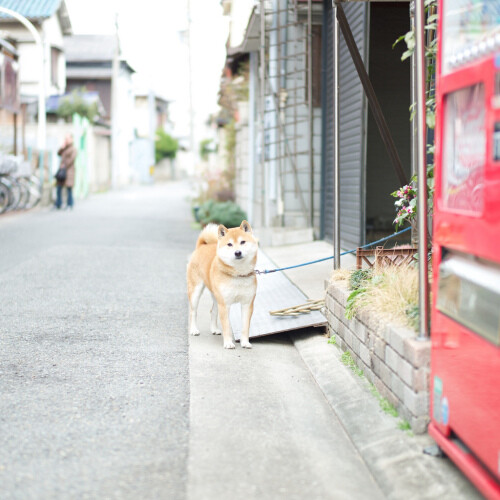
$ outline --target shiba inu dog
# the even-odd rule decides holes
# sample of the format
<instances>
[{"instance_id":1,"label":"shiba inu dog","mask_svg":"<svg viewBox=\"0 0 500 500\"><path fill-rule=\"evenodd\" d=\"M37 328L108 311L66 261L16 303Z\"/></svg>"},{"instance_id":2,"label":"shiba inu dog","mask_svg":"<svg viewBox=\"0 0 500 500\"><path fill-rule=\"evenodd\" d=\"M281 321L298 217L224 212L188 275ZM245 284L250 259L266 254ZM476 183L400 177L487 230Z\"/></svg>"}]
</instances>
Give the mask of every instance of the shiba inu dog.
<instances>
[{"instance_id":1,"label":"shiba inu dog","mask_svg":"<svg viewBox=\"0 0 500 500\"><path fill-rule=\"evenodd\" d=\"M213 302L211 313L211 332L216 335L221 333L217 323L217 316L220 315L224 344L224 348L229 349L235 348L229 317L230 306L235 303L240 303L242 312L242 330L240 343L243 348L252 348L249 339L249 331L257 285L254 269L257 256L258 242L253 236L251 226L247 221L243 221L239 228L228 229L222 225L210 224L205 227L198 238L196 248L188 264L187 271L187 284L190 309L190 335L200 335L197 326L197 309L202 292L206 286L212 294Z\"/></svg>"}]
</instances>

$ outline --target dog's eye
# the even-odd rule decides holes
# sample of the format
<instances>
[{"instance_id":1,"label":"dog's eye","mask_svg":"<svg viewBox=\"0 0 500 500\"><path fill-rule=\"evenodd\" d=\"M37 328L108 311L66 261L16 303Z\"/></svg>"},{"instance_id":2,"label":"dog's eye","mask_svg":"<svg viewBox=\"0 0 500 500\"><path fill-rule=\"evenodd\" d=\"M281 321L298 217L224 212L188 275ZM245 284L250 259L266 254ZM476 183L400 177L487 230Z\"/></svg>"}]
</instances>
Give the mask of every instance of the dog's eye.
<instances>
[{"instance_id":1,"label":"dog's eye","mask_svg":"<svg viewBox=\"0 0 500 500\"><path fill-rule=\"evenodd\" d=\"M228 245L226 246L232 247L233 246L232 243L228 243Z\"/></svg>"},{"instance_id":2,"label":"dog's eye","mask_svg":"<svg viewBox=\"0 0 500 500\"><path fill-rule=\"evenodd\" d=\"M245 241L244 240L240 242L241 245L245 244Z\"/></svg>"}]
</instances>

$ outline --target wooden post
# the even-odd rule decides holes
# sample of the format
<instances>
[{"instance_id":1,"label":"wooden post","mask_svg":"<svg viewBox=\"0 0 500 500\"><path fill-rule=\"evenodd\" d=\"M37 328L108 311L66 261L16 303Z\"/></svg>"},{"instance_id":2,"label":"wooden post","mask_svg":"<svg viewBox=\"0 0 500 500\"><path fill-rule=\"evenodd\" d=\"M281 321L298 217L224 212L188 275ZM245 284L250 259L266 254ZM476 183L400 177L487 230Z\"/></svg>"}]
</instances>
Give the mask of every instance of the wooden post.
<instances>
[{"instance_id":1,"label":"wooden post","mask_svg":"<svg viewBox=\"0 0 500 500\"><path fill-rule=\"evenodd\" d=\"M14 138L13 153L16 157L17 155L17 113L15 113L13 114Z\"/></svg>"}]
</instances>

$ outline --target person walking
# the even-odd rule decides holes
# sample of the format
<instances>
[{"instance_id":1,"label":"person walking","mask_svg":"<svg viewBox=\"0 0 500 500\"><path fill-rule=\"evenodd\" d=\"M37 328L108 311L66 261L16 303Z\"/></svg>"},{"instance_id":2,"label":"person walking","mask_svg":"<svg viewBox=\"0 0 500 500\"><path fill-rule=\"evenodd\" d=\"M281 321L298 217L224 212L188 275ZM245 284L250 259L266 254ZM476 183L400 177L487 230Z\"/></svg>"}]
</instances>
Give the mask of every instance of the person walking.
<instances>
[{"instance_id":1,"label":"person walking","mask_svg":"<svg viewBox=\"0 0 500 500\"><path fill-rule=\"evenodd\" d=\"M67 209L73 209L73 195L72 190L74 185L75 175L75 162L77 154L77 151L73 143L73 138L71 134L68 134L57 154L61 157L60 166L56 179L57 179L60 170L64 170L66 174L61 176L65 179L60 178L57 182L57 193L55 205L56 209L60 209L62 205L62 193L63 187L66 187L67 193Z\"/></svg>"}]
</instances>

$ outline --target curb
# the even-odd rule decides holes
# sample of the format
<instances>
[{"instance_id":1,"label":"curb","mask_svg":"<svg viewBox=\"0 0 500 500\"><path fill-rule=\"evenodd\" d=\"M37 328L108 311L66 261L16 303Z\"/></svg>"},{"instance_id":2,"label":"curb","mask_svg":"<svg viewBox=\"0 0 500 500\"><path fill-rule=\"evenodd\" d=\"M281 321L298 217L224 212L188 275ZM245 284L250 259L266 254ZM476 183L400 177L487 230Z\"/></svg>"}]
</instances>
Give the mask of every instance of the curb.
<instances>
[{"instance_id":1,"label":"curb","mask_svg":"<svg viewBox=\"0 0 500 500\"><path fill-rule=\"evenodd\" d=\"M378 400L371 394L367 380L355 374L344 365L341 360L342 351L338 347L327 343L327 338L308 331L290 332L290 338L337 417L385 496L390 499L415 499L466 500L483 498L465 476L447 459L434 458L424 454L422 449L435 443L429 435L414 436L398 428L399 420L387 414L380 408Z\"/></svg>"}]
</instances>

